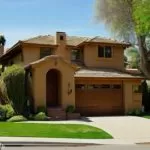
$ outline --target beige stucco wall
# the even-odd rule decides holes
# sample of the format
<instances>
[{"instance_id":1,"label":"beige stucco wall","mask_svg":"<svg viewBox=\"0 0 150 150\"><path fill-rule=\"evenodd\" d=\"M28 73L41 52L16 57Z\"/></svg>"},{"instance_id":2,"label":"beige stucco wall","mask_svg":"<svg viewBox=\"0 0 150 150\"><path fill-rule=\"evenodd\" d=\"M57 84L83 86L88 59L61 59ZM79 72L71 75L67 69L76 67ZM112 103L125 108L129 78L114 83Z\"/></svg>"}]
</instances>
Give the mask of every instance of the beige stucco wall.
<instances>
[{"instance_id":1,"label":"beige stucco wall","mask_svg":"<svg viewBox=\"0 0 150 150\"><path fill-rule=\"evenodd\" d=\"M23 59L24 65L26 65L39 59L40 57L40 48L35 46L24 46L23 49Z\"/></svg>"},{"instance_id":2,"label":"beige stucco wall","mask_svg":"<svg viewBox=\"0 0 150 150\"><path fill-rule=\"evenodd\" d=\"M35 45L36 46L31 46L27 45L29 46L24 46L23 49L23 59L24 65L26 65L30 63L40 59L40 47ZM61 44L60 46L59 44L57 48L52 48L54 49L53 51L53 55L57 55L62 57L69 62L70 62L71 55L69 47L68 49L65 44Z\"/></svg>"},{"instance_id":3,"label":"beige stucco wall","mask_svg":"<svg viewBox=\"0 0 150 150\"><path fill-rule=\"evenodd\" d=\"M113 68L118 69L124 69L124 55L123 48L120 46L112 46L112 58L99 58L98 55L98 45L90 44L92 45L85 45L84 50L84 62L86 66L95 67Z\"/></svg>"},{"instance_id":4,"label":"beige stucco wall","mask_svg":"<svg viewBox=\"0 0 150 150\"><path fill-rule=\"evenodd\" d=\"M47 72L51 69L57 69L61 74L61 83L60 88L61 86L60 98L61 104L63 108L66 108L67 105L71 105L75 106L75 101L74 76L74 69L67 64L61 60L57 59L53 59L45 61L40 64L35 68L33 68L33 94L35 102L35 109L39 106L46 106L46 76ZM72 89L72 93L70 94L68 94L68 84L70 84L70 89ZM57 60L57 64L56 62Z\"/></svg>"},{"instance_id":5,"label":"beige stucco wall","mask_svg":"<svg viewBox=\"0 0 150 150\"><path fill-rule=\"evenodd\" d=\"M123 87L124 95L124 99L125 113L126 113L134 109L141 109L142 107L142 94L140 93L134 93L132 87L132 86L136 84L140 85L140 81L138 82L125 82L123 83L124 89Z\"/></svg>"}]
</instances>

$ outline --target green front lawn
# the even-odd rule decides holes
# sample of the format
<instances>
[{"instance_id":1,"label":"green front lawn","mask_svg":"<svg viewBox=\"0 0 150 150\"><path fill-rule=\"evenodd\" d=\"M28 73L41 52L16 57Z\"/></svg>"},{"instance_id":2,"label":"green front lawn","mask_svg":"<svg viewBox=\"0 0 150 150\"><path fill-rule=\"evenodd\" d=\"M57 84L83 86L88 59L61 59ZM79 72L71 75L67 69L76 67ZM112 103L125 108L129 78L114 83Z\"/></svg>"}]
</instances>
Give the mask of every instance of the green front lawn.
<instances>
[{"instance_id":1,"label":"green front lawn","mask_svg":"<svg viewBox=\"0 0 150 150\"><path fill-rule=\"evenodd\" d=\"M110 139L113 137L101 129L86 125L72 124L44 124L26 123L8 123L3 122L1 123L0 124L0 136L17 137L36 137L61 138L72 138L91 139Z\"/></svg>"},{"instance_id":2,"label":"green front lawn","mask_svg":"<svg viewBox=\"0 0 150 150\"><path fill-rule=\"evenodd\" d=\"M142 117L149 119L150 119L150 115L145 115Z\"/></svg>"}]
</instances>

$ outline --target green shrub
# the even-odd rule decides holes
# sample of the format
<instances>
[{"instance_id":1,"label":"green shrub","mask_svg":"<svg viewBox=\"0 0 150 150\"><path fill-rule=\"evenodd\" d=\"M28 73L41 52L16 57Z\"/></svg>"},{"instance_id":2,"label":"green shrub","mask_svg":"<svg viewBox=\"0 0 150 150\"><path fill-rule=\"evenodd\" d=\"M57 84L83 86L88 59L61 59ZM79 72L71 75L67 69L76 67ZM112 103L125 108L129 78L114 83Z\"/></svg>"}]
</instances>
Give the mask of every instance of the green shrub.
<instances>
[{"instance_id":1,"label":"green shrub","mask_svg":"<svg viewBox=\"0 0 150 150\"><path fill-rule=\"evenodd\" d=\"M68 107L67 105L66 112L73 113L75 111L75 107L73 105L69 105Z\"/></svg>"},{"instance_id":2,"label":"green shrub","mask_svg":"<svg viewBox=\"0 0 150 150\"><path fill-rule=\"evenodd\" d=\"M127 114L127 115L134 116L141 116L145 114L139 109L132 109L134 110L130 110Z\"/></svg>"},{"instance_id":3,"label":"green shrub","mask_svg":"<svg viewBox=\"0 0 150 150\"><path fill-rule=\"evenodd\" d=\"M13 108L10 104L5 104L7 105L3 105L3 106L6 111L6 117L7 119L13 117L15 114L15 112Z\"/></svg>"},{"instance_id":4,"label":"green shrub","mask_svg":"<svg viewBox=\"0 0 150 150\"><path fill-rule=\"evenodd\" d=\"M44 121L48 120L48 116L46 116L45 112L40 112L34 116L34 120L39 121Z\"/></svg>"},{"instance_id":5,"label":"green shrub","mask_svg":"<svg viewBox=\"0 0 150 150\"><path fill-rule=\"evenodd\" d=\"M44 106L38 106L37 108L37 112L45 112L46 114L46 107Z\"/></svg>"},{"instance_id":6,"label":"green shrub","mask_svg":"<svg viewBox=\"0 0 150 150\"><path fill-rule=\"evenodd\" d=\"M24 116L20 115L16 115L18 116L14 116L7 120L7 122L16 122L27 121L27 120Z\"/></svg>"},{"instance_id":7,"label":"green shrub","mask_svg":"<svg viewBox=\"0 0 150 150\"><path fill-rule=\"evenodd\" d=\"M1 77L5 87L4 88L6 89L9 100L11 101L15 110L18 114L23 114L24 111L26 106L25 88L25 73L24 68L18 65L13 65L9 67L3 72Z\"/></svg>"}]
</instances>

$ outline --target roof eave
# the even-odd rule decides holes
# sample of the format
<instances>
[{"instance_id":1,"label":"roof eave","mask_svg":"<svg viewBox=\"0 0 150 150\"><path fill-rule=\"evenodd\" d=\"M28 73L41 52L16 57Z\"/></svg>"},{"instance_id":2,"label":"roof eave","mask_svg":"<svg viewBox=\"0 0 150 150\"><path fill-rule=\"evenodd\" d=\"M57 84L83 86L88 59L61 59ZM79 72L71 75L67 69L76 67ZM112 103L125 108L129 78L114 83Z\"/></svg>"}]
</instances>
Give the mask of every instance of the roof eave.
<instances>
[{"instance_id":1,"label":"roof eave","mask_svg":"<svg viewBox=\"0 0 150 150\"><path fill-rule=\"evenodd\" d=\"M92 44L90 43L95 44L105 44L118 45L126 47L126 48L131 46L131 44L129 43L118 43L104 42L97 42L89 41L87 42L85 41L76 46L78 47L82 46L86 44Z\"/></svg>"},{"instance_id":2,"label":"roof eave","mask_svg":"<svg viewBox=\"0 0 150 150\"><path fill-rule=\"evenodd\" d=\"M0 62L4 60L6 56L7 57L8 55L8 58L10 54L15 52L15 49L20 46L22 45L22 41L19 41L10 48L6 51L7 52L3 54L0 58Z\"/></svg>"},{"instance_id":3,"label":"roof eave","mask_svg":"<svg viewBox=\"0 0 150 150\"><path fill-rule=\"evenodd\" d=\"M137 76L133 77L100 77L96 76L98 77L90 76L75 76L75 78L83 78L81 79L85 78L83 79L88 78L96 79L99 78L107 80L110 79L111 80L112 78L112 80L116 79L125 80L143 80L146 78L144 77L135 77Z\"/></svg>"},{"instance_id":4,"label":"roof eave","mask_svg":"<svg viewBox=\"0 0 150 150\"><path fill-rule=\"evenodd\" d=\"M30 45L29 46L33 45L40 46L47 46L58 47L58 44L44 44L36 43L24 42L22 40L22 45L26 46Z\"/></svg>"}]
</instances>

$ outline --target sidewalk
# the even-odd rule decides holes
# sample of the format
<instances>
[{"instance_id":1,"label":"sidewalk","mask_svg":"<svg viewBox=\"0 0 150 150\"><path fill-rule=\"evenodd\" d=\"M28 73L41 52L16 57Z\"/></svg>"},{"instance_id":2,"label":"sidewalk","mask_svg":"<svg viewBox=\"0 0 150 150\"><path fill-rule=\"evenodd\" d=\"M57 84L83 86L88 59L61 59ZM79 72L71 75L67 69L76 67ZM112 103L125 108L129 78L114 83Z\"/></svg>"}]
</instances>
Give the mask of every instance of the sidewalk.
<instances>
[{"instance_id":1,"label":"sidewalk","mask_svg":"<svg viewBox=\"0 0 150 150\"><path fill-rule=\"evenodd\" d=\"M126 140L120 139L78 139L60 138L40 138L22 137L0 137L0 143L4 144L5 145L66 145L64 146L71 145L90 145L97 144L102 145L106 144L115 145L132 145L142 143L150 143L150 139L135 139L131 140L124 139Z\"/></svg>"},{"instance_id":2,"label":"sidewalk","mask_svg":"<svg viewBox=\"0 0 150 150\"><path fill-rule=\"evenodd\" d=\"M59 144L58 145L86 145L101 144L99 145L108 144L116 144L131 145L136 144L135 141L129 140L131 141L126 140L114 139L78 139L62 138L40 138L24 137L0 137L0 143L4 144L5 145L36 145L34 144L38 145L42 145L44 144L49 145L53 144L52 145L56 144L55 145ZM149 142L150 140L150 139L148 140ZM144 141L145 143L145 140Z\"/></svg>"}]
</instances>

